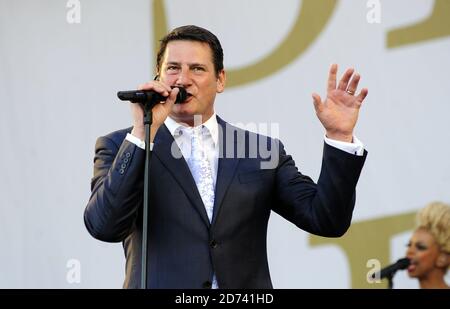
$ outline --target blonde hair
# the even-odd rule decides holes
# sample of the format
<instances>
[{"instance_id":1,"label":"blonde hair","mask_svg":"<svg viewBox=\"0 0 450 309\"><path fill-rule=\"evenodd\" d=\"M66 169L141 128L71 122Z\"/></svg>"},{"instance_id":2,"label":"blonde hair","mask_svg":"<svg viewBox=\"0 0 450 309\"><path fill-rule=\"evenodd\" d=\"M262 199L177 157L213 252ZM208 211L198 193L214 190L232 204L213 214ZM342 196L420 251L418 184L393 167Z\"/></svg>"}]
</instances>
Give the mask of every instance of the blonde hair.
<instances>
[{"instance_id":1,"label":"blonde hair","mask_svg":"<svg viewBox=\"0 0 450 309\"><path fill-rule=\"evenodd\" d=\"M425 228L432 234L440 248L443 251L450 253L450 206L444 203L440 202L434 202L429 204L418 212L416 220L417 222L417 228Z\"/></svg>"}]
</instances>

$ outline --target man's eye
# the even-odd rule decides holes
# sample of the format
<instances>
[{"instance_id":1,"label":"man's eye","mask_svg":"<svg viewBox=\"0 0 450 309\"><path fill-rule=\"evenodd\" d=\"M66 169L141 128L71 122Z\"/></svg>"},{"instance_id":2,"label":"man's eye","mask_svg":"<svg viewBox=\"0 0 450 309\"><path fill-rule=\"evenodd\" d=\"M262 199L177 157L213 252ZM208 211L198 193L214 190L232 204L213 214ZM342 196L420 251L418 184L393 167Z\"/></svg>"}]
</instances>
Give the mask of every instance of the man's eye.
<instances>
[{"instance_id":1,"label":"man's eye","mask_svg":"<svg viewBox=\"0 0 450 309\"><path fill-rule=\"evenodd\" d=\"M169 71L173 71L178 70L178 67L174 66L168 66L167 69Z\"/></svg>"},{"instance_id":2,"label":"man's eye","mask_svg":"<svg viewBox=\"0 0 450 309\"><path fill-rule=\"evenodd\" d=\"M198 72L203 71L205 70L201 67L195 67L193 68L194 72Z\"/></svg>"}]
</instances>

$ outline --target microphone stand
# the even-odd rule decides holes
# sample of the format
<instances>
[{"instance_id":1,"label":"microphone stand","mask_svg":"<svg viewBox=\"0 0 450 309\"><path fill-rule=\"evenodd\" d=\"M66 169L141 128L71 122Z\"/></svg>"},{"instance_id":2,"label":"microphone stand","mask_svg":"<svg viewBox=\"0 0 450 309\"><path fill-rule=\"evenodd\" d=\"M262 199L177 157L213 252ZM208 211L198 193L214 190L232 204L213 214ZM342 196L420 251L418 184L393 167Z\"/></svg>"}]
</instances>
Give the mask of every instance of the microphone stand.
<instances>
[{"instance_id":1,"label":"microphone stand","mask_svg":"<svg viewBox=\"0 0 450 309\"><path fill-rule=\"evenodd\" d=\"M150 133L152 121L152 105L147 102L144 105L144 115L145 137L145 158L144 181L144 189L143 212L142 241L141 281L141 289L147 289L147 259L148 245L147 241L148 235L148 219L149 199L150 179L149 175L151 159L152 154L150 149L151 141Z\"/></svg>"},{"instance_id":2,"label":"microphone stand","mask_svg":"<svg viewBox=\"0 0 450 309\"><path fill-rule=\"evenodd\" d=\"M153 91L148 92L144 91L133 90L129 91L119 91L117 95L121 101L130 101L133 103L142 103L144 111L145 143L145 158L144 181L143 215L142 236L141 282L141 289L147 289L147 267L148 237L148 211L150 202L149 198L150 180L149 173L152 153L150 148L151 144L152 109L155 104L167 98ZM179 88L179 92L176 99L175 103L179 103L183 102L187 99L188 95L187 91L183 87L173 86L170 88ZM154 80L158 80L158 76L156 76Z\"/></svg>"},{"instance_id":3,"label":"microphone stand","mask_svg":"<svg viewBox=\"0 0 450 309\"><path fill-rule=\"evenodd\" d=\"M381 278L387 278L389 283L388 286L389 289L393 289L393 278L398 270L402 270L407 268L410 264L410 260L407 258L401 258L403 259L399 259L396 263L382 269L380 273Z\"/></svg>"},{"instance_id":4,"label":"microphone stand","mask_svg":"<svg viewBox=\"0 0 450 309\"><path fill-rule=\"evenodd\" d=\"M395 274L395 272L387 276L388 282L388 289L393 289L393 278Z\"/></svg>"}]
</instances>

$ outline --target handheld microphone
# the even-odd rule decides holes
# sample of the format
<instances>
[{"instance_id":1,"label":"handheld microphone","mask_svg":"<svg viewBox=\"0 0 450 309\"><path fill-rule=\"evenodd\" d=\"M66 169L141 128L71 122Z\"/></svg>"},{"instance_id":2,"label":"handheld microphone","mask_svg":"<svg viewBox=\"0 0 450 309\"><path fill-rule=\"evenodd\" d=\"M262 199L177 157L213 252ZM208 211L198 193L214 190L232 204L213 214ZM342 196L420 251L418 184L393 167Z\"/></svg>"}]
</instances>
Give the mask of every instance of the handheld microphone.
<instances>
[{"instance_id":1,"label":"handheld microphone","mask_svg":"<svg viewBox=\"0 0 450 309\"><path fill-rule=\"evenodd\" d=\"M399 270L403 270L407 268L410 264L410 260L407 258L402 258L397 261L397 262L386 267L380 270L380 279L382 279L388 277L392 277L395 273L395 272Z\"/></svg>"},{"instance_id":2,"label":"handheld microphone","mask_svg":"<svg viewBox=\"0 0 450 309\"><path fill-rule=\"evenodd\" d=\"M152 107L158 103L164 101L166 101L167 97L162 95L158 93L153 90L131 90L129 91L119 91L117 94L118 98L123 101L130 101L134 103L150 104L150 107ZM188 95L187 91L182 87L171 87L180 89L175 102L177 104L184 102L187 99Z\"/></svg>"}]
</instances>

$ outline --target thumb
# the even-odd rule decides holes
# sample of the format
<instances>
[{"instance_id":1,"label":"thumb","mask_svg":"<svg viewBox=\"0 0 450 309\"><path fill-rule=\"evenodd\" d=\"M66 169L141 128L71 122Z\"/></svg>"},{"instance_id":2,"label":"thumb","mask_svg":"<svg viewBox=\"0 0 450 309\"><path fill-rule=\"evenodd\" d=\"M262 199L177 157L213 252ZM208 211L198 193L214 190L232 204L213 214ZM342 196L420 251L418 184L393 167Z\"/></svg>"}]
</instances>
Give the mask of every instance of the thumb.
<instances>
[{"instance_id":1,"label":"thumb","mask_svg":"<svg viewBox=\"0 0 450 309\"><path fill-rule=\"evenodd\" d=\"M170 106L171 105L175 103L177 98L177 96L179 92L179 88L176 87L171 90L173 91L171 91L169 96L166 101L166 105L168 102Z\"/></svg>"},{"instance_id":2,"label":"thumb","mask_svg":"<svg viewBox=\"0 0 450 309\"><path fill-rule=\"evenodd\" d=\"M313 93L312 96L314 105L316 112L319 112L322 108L322 103L321 98L317 93Z\"/></svg>"},{"instance_id":3,"label":"thumb","mask_svg":"<svg viewBox=\"0 0 450 309\"><path fill-rule=\"evenodd\" d=\"M164 103L163 105L166 112L169 113L176 101L178 93L179 93L179 89L177 88L173 88L168 97Z\"/></svg>"}]
</instances>

